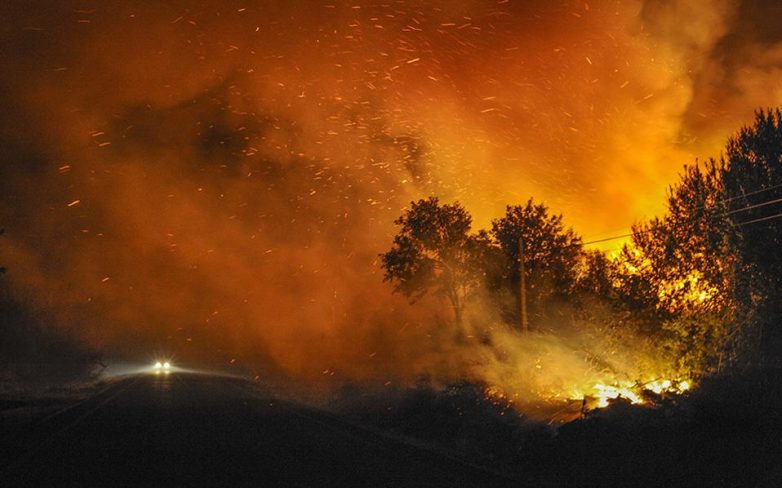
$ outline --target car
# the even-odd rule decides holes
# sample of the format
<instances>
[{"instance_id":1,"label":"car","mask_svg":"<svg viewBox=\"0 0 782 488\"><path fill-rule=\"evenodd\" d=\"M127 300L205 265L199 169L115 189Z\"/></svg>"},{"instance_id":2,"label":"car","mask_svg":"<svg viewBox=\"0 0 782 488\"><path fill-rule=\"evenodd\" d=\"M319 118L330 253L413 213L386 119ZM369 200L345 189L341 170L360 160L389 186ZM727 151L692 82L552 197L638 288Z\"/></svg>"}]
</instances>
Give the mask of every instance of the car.
<instances>
[{"instance_id":1,"label":"car","mask_svg":"<svg viewBox=\"0 0 782 488\"><path fill-rule=\"evenodd\" d=\"M171 365L169 361L158 361L154 364L153 368L156 373L162 373L160 372L169 373L171 369Z\"/></svg>"}]
</instances>

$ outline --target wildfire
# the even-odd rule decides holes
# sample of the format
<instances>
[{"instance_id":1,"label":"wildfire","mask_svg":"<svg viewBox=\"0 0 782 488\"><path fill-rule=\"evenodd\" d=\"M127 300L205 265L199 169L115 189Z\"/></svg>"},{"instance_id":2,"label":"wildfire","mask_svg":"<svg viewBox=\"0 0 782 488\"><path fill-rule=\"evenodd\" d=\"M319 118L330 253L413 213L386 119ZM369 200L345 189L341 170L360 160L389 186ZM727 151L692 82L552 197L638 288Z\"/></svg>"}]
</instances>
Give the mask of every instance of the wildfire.
<instances>
[{"instance_id":1,"label":"wildfire","mask_svg":"<svg viewBox=\"0 0 782 488\"><path fill-rule=\"evenodd\" d=\"M653 406L663 398L682 395L692 389L692 379L656 379L646 382L619 381L594 383L591 387L570 389L566 392L558 392L551 390L546 392L538 391L540 402L532 402L535 406L534 411L551 421L567 422L576 419L586 411L605 408L615 401L626 401L633 405ZM489 385L484 390L485 399L505 411L513 408L529 413L529 404L524 402L518 394L512 394L497 385ZM580 410L574 409L577 404L582 405Z\"/></svg>"},{"instance_id":2,"label":"wildfire","mask_svg":"<svg viewBox=\"0 0 782 488\"><path fill-rule=\"evenodd\" d=\"M716 287L710 285L705 281L701 272L696 270L688 274L686 277L668 282L661 283L658 290L658 296L662 301L671 300L678 295L680 295L678 300L683 304L700 304L710 299L718 294Z\"/></svg>"},{"instance_id":3,"label":"wildfire","mask_svg":"<svg viewBox=\"0 0 782 488\"><path fill-rule=\"evenodd\" d=\"M608 407L609 403L609 400L621 398L627 399L633 404L638 404L643 403L641 396L629 387L625 386L605 385L599 383L593 386L596 392L597 404L598 408Z\"/></svg>"},{"instance_id":4,"label":"wildfire","mask_svg":"<svg viewBox=\"0 0 782 488\"><path fill-rule=\"evenodd\" d=\"M595 384L593 388L594 394L590 396L596 399L596 408L603 408L608 406L611 400L622 399L628 400L632 404L642 404L647 403L645 399L649 392L659 395L668 394L680 395L690 390L691 386L691 382L685 379L677 380L662 379L644 383L622 382L618 384L605 384L599 383Z\"/></svg>"}]
</instances>

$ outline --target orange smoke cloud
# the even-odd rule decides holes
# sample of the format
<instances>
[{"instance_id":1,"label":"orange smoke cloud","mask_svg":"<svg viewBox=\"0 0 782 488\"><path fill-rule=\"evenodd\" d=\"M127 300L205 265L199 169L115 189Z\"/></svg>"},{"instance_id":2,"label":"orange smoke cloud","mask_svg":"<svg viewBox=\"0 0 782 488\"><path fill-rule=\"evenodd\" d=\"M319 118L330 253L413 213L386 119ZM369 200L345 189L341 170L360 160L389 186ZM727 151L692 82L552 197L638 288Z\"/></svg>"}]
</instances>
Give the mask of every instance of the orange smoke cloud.
<instances>
[{"instance_id":1,"label":"orange smoke cloud","mask_svg":"<svg viewBox=\"0 0 782 488\"><path fill-rule=\"evenodd\" d=\"M93 344L126 358L152 348L171 350L180 357L223 362L238 358L250 369L306 378L335 374L353 378L407 378L431 370L442 332L426 306L411 307L382 283L376 257L390 245L394 219L411 199L432 195L463 201L482 227L506 205L535 196L564 214L569 224L588 237L602 237L661 210L665 188L682 164L717 151L726 136L758 106L779 104L781 95L764 88L778 77L778 33L767 25L753 37L745 34L746 24L763 14L733 2L530 2L470 0L373 4L366 2L156 2L97 3L91 7L71 2L8 2L1 8L4 74L1 95L7 110L0 123L4 146L0 221L7 231L1 258L13 286Z\"/></svg>"}]
</instances>

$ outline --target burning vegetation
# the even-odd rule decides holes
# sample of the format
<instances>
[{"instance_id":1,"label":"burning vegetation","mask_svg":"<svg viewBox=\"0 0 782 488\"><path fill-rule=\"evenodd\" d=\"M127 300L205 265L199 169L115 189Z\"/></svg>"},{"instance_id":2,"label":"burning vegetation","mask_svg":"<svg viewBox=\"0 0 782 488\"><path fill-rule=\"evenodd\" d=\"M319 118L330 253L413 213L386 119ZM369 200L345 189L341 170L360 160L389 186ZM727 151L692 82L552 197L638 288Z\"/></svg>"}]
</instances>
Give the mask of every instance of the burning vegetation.
<instances>
[{"instance_id":1,"label":"burning vegetation","mask_svg":"<svg viewBox=\"0 0 782 488\"><path fill-rule=\"evenodd\" d=\"M434 197L413 203L395 223L401 227L390 250L381 256L386 280L414 302L429 294L449 302L457 342L472 342L485 352L471 355L467 346L460 353L467 355L469 366L455 373L488 384L487 396L525 408L537 402L581 402L583 410L606 407L613 399L648 405L660 397L685 394L705 376L761 363L768 353L777 358L780 333L776 325L778 280L768 264L775 258L759 257L755 246L766 247L768 238L777 243L780 195L782 114L775 110L758 112L754 122L729 141L725 158L685 168L680 180L669 188L668 214L636 226L621 251L612 255L585 249L581 238L565 227L560 216L532 200L521 206L508 206L506 216L492 221L491 231L472 231L470 214L458 203L442 204ZM527 309L531 311L534 334L529 332Z\"/></svg>"},{"instance_id":2,"label":"burning vegetation","mask_svg":"<svg viewBox=\"0 0 782 488\"><path fill-rule=\"evenodd\" d=\"M6 300L78 344L76 357L134 360L151 350L168 352L181 361L234 369L263 381L327 392L351 382L397 387L425 382L439 386L465 379L486 386L486 394L527 410L540 403L583 402L590 408L618 399L643 402L696 387L705 376L753 362L758 350L775 351L779 263L767 247L778 240L778 112L763 112L728 144L724 159L687 167L664 201L664 188L683 161L720 150L726 136L768 101L759 87L775 84L774 57L760 56L777 33L754 9L728 2L629 2L621 5L574 2L270 2L136 3L89 8L68 0L36 9L27 2L9 1L0 10L9 23L2 29L4 72L0 92L6 112L0 123L3 163L0 167L0 222L7 231L0 244ZM601 239L642 215L662 215L639 223L622 240ZM681 16L700 19L687 33L677 29ZM751 36L739 28L748 23L760 24ZM383 272L400 293L392 294Z\"/></svg>"},{"instance_id":3,"label":"burning vegetation","mask_svg":"<svg viewBox=\"0 0 782 488\"><path fill-rule=\"evenodd\" d=\"M644 471L650 480L678 462L665 487L692 472L716 486L730 485L685 435L717 449L719 463L740 465L731 481L744 481L743 464L778 465L782 401L782 117L780 105L782 31L775 1L686 0L617 2L486 0L315 1L256 2L235 0L93 2L89 0L9 0L0 2L0 229L0 393L9 385L87 377L120 363L149 363L150 350L186 369L193 366L240 374L299 399L325 404L396 433L462 449L468 459L504 462L564 475L567 485L633 486L631 477L612 484L615 460L629 452L627 472ZM731 421L742 428L734 446L723 448L722 427Z\"/></svg>"}]
</instances>

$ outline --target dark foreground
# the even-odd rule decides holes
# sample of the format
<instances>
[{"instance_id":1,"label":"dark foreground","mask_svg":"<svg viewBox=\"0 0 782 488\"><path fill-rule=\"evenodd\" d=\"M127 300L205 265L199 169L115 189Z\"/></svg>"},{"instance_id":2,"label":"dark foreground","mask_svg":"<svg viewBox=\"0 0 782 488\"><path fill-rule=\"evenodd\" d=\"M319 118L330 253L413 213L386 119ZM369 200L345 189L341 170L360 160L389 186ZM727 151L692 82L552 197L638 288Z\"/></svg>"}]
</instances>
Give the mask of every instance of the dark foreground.
<instances>
[{"instance_id":1,"label":"dark foreground","mask_svg":"<svg viewBox=\"0 0 782 488\"><path fill-rule=\"evenodd\" d=\"M516 486L520 484L428 450L423 450L345 423L333 417L274 399L251 384L241 380L203 375L173 373L169 375L141 375L120 380L83 402L27 416L3 416L0 433L0 486L239 486L344 487L349 486L386 487L451 487Z\"/></svg>"}]
</instances>

